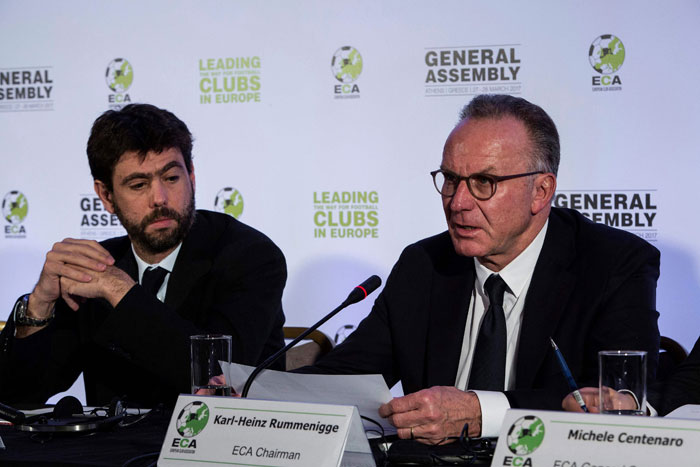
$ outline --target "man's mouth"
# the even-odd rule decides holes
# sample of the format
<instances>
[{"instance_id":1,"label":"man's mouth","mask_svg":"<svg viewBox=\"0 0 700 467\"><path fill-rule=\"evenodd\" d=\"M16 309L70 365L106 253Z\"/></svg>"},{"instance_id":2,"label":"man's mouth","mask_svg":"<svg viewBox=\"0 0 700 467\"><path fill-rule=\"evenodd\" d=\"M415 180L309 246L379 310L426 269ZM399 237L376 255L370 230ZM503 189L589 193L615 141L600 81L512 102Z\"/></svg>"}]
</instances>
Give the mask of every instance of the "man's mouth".
<instances>
[{"instance_id":1,"label":"man's mouth","mask_svg":"<svg viewBox=\"0 0 700 467\"><path fill-rule=\"evenodd\" d=\"M175 222L172 218L166 217L163 217L156 219L150 223L150 227L157 229L166 228L170 226Z\"/></svg>"},{"instance_id":2,"label":"man's mouth","mask_svg":"<svg viewBox=\"0 0 700 467\"><path fill-rule=\"evenodd\" d=\"M471 225L459 223L452 220L451 225L453 229L457 234L464 235L468 235L474 233L480 229L477 227Z\"/></svg>"}]
</instances>

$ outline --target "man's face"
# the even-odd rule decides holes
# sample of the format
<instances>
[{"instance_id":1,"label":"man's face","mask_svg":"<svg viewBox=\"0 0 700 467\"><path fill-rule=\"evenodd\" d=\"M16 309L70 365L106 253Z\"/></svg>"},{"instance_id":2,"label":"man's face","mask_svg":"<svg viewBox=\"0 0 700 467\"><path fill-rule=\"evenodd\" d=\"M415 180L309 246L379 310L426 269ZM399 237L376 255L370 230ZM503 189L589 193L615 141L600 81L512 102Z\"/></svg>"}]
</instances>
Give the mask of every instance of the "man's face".
<instances>
[{"instance_id":1,"label":"man's face","mask_svg":"<svg viewBox=\"0 0 700 467\"><path fill-rule=\"evenodd\" d=\"M96 189L108 211L115 213L126 230L137 252L144 256L143 260L154 259L159 261L169 254L182 240L189 230L194 220L194 191L195 181L194 172L188 173L181 152L174 147L158 153L148 152L143 162L136 152L125 152L115 166L112 178L113 189L110 193L100 181L95 182Z\"/></svg>"},{"instance_id":2,"label":"man's face","mask_svg":"<svg viewBox=\"0 0 700 467\"><path fill-rule=\"evenodd\" d=\"M542 226L534 222L533 202L535 191L533 180L535 175L499 182L494 196L486 201L475 200L464 182L460 183L453 197L442 197L449 232L456 252L461 255L477 257L481 263L495 271L502 269L530 244ZM533 147L524 125L512 116L498 119L473 119L463 122L452 131L445 144L441 169L466 177L478 173L500 176L529 172L531 168L528 163Z\"/></svg>"}]
</instances>

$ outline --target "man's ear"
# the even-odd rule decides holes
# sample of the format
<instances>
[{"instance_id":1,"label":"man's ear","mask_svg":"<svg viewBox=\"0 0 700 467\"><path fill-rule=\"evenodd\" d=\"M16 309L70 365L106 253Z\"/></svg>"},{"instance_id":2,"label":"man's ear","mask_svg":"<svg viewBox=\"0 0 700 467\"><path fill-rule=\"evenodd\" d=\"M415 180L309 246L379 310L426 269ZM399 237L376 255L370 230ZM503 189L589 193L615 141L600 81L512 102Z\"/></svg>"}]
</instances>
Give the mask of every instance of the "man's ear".
<instances>
[{"instance_id":1,"label":"man's ear","mask_svg":"<svg viewBox=\"0 0 700 467\"><path fill-rule=\"evenodd\" d=\"M106 210L111 214L115 213L114 209L113 200L113 194L102 181L98 180L94 180L94 189L96 193L101 200Z\"/></svg>"},{"instance_id":2,"label":"man's ear","mask_svg":"<svg viewBox=\"0 0 700 467\"><path fill-rule=\"evenodd\" d=\"M533 197L531 207L532 213L533 215L538 213L549 206L556 190L556 186L557 184L555 175L551 173L546 173L537 175L533 187Z\"/></svg>"},{"instance_id":3,"label":"man's ear","mask_svg":"<svg viewBox=\"0 0 700 467\"><path fill-rule=\"evenodd\" d=\"M191 183L193 194L196 190L195 177L194 167L192 163L189 172L189 176Z\"/></svg>"}]
</instances>

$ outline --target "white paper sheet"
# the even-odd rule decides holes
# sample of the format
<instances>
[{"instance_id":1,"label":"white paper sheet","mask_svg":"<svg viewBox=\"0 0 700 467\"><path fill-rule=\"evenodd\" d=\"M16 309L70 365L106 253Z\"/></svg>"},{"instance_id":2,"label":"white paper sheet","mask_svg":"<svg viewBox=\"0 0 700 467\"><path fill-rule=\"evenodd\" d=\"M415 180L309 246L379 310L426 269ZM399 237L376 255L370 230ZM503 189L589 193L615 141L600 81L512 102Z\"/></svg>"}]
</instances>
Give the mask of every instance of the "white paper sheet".
<instances>
[{"instance_id":1,"label":"white paper sheet","mask_svg":"<svg viewBox=\"0 0 700 467\"><path fill-rule=\"evenodd\" d=\"M393 399L390 391L381 375L326 375L300 374L269 370L265 370L257 376L250 389L248 397L256 399L334 404L357 406L360 414L378 422L384 429L385 435L395 434L396 430L388 421L380 417L377 411L380 405ZM221 362L227 381L238 393L242 392L246 380L254 368L249 366L232 363ZM366 430L378 430L377 426L370 422L362 420Z\"/></svg>"},{"instance_id":2,"label":"white paper sheet","mask_svg":"<svg viewBox=\"0 0 700 467\"><path fill-rule=\"evenodd\" d=\"M670 413L665 416L668 418L686 419L695 420L700 420L700 405L687 404L676 409Z\"/></svg>"}]
</instances>

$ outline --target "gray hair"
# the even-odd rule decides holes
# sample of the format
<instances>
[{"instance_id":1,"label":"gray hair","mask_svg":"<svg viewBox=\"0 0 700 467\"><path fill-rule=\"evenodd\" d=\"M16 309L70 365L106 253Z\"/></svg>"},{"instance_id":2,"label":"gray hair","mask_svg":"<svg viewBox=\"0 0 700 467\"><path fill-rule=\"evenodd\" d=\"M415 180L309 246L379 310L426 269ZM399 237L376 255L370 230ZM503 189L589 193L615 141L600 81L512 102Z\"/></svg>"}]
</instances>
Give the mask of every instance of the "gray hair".
<instances>
[{"instance_id":1,"label":"gray hair","mask_svg":"<svg viewBox=\"0 0 700 467\"><path fill-rule=\"evenodd\" d=\"M526 127L534 148L532 156L532 170L547 172L557 174L560 158L560 145L558 132L554 123L547 113L540 107L522 98L509 95L486 94L476 96L471 102L464 107L460 113L460 123L466 119L497 119L507 116L515 118L522 122Z\"/></svg>"}]
</instances>

